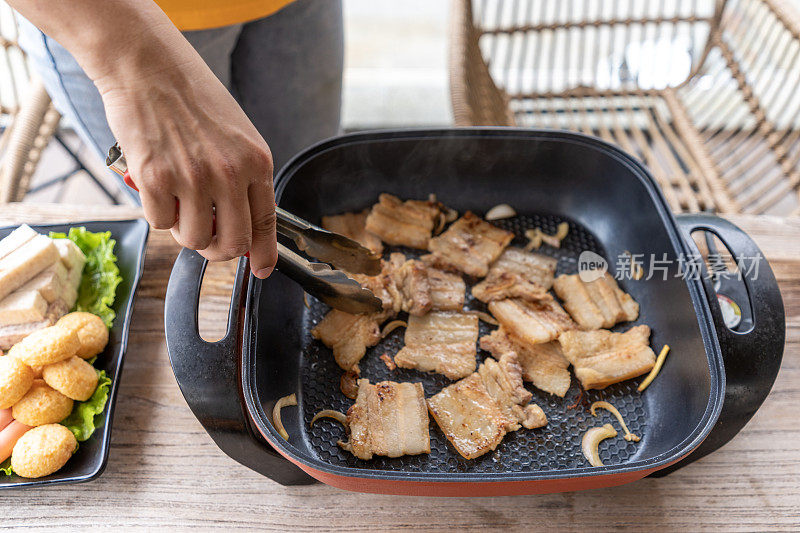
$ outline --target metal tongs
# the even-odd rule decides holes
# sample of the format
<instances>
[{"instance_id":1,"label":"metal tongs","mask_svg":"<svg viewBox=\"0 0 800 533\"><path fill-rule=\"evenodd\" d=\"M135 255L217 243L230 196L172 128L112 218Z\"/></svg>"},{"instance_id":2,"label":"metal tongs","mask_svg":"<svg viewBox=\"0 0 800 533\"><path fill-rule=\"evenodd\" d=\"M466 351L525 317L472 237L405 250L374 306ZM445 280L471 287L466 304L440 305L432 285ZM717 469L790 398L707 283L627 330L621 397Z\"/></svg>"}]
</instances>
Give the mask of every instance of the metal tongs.
<instances>
[{"instance_id":1,"label":"metal tongs","mask_svg":"<svg viewBox=\"0 0 800 533\"><path fill-rule=\"evenodd\" d=\"M323 262L310 262L279 242L277 246L278 252L277 269L302 286L305 291L333 308L355 314L378 312L382 309L382 302L370 291L340 270L333 269L328 263L350 272L377 275L381 269L380 256L353 240L341 235L316 226L276 206L277 232L293 240L298 249ZM105 165L124 178L126 185L138 190L128 172L126 160L118 143L109 149Z\"/></svg>"}]
</instances>

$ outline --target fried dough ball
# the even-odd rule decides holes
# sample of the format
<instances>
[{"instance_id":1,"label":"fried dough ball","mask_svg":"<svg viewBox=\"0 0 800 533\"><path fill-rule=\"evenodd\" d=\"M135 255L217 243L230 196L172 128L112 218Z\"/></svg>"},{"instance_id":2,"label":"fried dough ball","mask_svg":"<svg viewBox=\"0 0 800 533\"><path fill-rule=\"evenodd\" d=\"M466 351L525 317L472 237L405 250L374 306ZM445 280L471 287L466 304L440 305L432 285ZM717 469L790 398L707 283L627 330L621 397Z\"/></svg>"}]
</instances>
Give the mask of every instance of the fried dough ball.
<instances>
[{"instance_id":1,"label":"fried dough ball","mask_svg":"<svg viewBox=\"0 0 800 533\"><path fill-rule=\"evenodd\" d=\"M34 379L40 379L42 376L43 365L30 366L24 363L24 362L19 356L20 352L19 350L15 351L13 346L6 355L15 359L26 366L28 366L32 370L34 375Z\"/></svg>"},{"instance_id":2,"label":"fried dough ball","mask_svg":"<svg viewBox=\"0 0 800 533\"><path fill-rule=\"evenodd\" d=\"M9 355L13 355L29 366L38 366L52 364L69 358L76 354L81 345L77 332L73 329L65 328L56 325L37 330L23 339L11 348Z\"/></svg>"},{"instance_id":3,"label":"fried dough ball","mask_svg":"<svg viewBox=\"0 0 800 533\"><path fill-rule=\"evenodd\" d=\"M87 312L73 312L66 315L59 320L56 325L75 330L78 334L81 346L76 355L84 359L88 359L102 352L107 344L109 337L109 331L102 319L98 316Z\"/></svg>"},{"instance_id":4,"label":"fried dough ball","mask_svg":"<svg viewBox=\"0 0 800 533\"><path fill-rule=\"evenodd\" d=\"M0 409L6 409L17 403L26 394L33 384L34 378L34 373L32 369L20 361L16 357L4 356L0 356Z\"/></svg>"},{"instance_id":5,"label":"fried dough ball","mask_svg":"<svg viewBox=\"0 0 800 533\"><path fill-rule=\"evenodd\" d=\"M52 388L73 400L84 401L91 397L97 386L98 378L94 367L79 357L75 356L68 359L43 367L43 379Z\"/></svg>"},{"instance_id":6,"label":"fried dough ball","mask_svg":"<svg viewBox=\"0 0 800 533\"><path fill-rule=\"evenodd\" d=\"M70 430L59 424L48 424L31 429L20 438L14 446L11 458L11 465L15 473L25 478L36 478L49 475L61 469L75 451L77 446L77 440Z\"/></svg>"},{"instance_id":7,"label":"fried dough ball","mask_svg":"<svg viewBox=\"0 0 800 533\"><path fill-rule=\"evenodd\" d=\"M54 389L41 380L37 379L22 399L12 406L12 417L27 426L39 426L59 422L68 416L73 408L73 400Z\"/></svg>"}]
</instances>

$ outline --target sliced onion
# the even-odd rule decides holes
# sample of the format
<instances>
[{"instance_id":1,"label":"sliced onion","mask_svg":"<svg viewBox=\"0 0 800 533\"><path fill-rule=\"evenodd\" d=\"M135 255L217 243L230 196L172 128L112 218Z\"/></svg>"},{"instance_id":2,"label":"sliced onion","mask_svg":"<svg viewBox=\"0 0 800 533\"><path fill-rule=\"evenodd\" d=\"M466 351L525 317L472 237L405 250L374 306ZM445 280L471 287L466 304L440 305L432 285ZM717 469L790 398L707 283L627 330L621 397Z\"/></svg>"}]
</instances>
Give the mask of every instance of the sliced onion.
<instances>
[{"instance_id":1,"label":"sliced onion","mask_svg":"<svg viewBox=\"0 0 800 533\"><path fill-rule=\"evenodd\" d=\"M568 223L564 222L558 225L556 234L552 235L546 233L537 227L525 231L525 236L529 239L529 243L523 248L527 251L539 248L543 242L555 248L560 248L561 241L567 236L569 229Z\"/></svg>"},{"instance_id":2,"label":"sliced onion","mask_svg":"<svg viewBox=\"0 0 800 533\"><path fill-rule=\"evenodd\" d=\"M389 370L395 370L397 367L393 359L386 353L385 353L380 356L381 361L382 360Z\"/></svg>"},{"instance_id":3,"label":"sliced onion","mask_svg":"<svg viewBox=\"0 0 800 533\"><path fill-rule=\"evenodd\" d=\"M554 237L560 241L566 238L568 234L569 230L569 224L566 222L561 222L557 227L557 231Z\"/></svg>"},{"instance_id":4,"label":"sliced onion","mask_svg":"<svg viewBox=\"0 0 800 533\"><path fill-rule=\"evenodd\" d=\"M289 395L281 398L276 403L273 409L273 424L279 433L285 440L289 441L289 435L282 424L281 415L281 409L286 406L296 406L297 402L296 395L293 393Z\"/></svg>"},{"instance_id":5,"label":"sliced onion","mask_svg":"<svg viewBox=\"0 0 800 533\"><path fill-rule=\"evenodd\" d=\"M651 371L642 383L638 386L637 390L640 392L644 391L656 377L660 371L662 367L668 353L669 353L670 349L669 345L665 345L662 349L658 356L655 364Z\"/></svg>"},{"instance_id":6,"label":"sliced onion","mask_svg":"<svg viewBox=\"0 0 800 533\"><path fill-rule=\"evenodd\" d=\"M542 241L547 244L555 248L560 248L561 241L553 235L550 235L540 231L539 235Z\"/></svg>"},{"instance_id":7,"label":"sliced onion","mask_svg":"<svg viewBox=\"0 0 800 533\"><path fill-rule=\"evenodd\" d=\"M631 266L631 275L634 280L641 280L644 275L644 270L640 264L636 262L631 251L626 250L622 253L630 258Z\"/></svg>"},{"instance_id":8,"label":"sliced onion","mask_svg":"<svg viewBox=\"0 0 800 533\"><path fill-rule=\"evenodd\" d=\"M542 243L541 229L537 228L525 230L525 237L529 239L529 241L524 248L524 250L529 252L534 249L538 249Z\"/></svg>"},{"instance_id":9,"label":"sliced onion","mask_svg":"<svg viewBox=\"0 0 800 533\"><path fill-rule=\"evenodd\" d=\"M582 452L591 465L597 467L604 466L599 456L599 443L603 440L618 436L616 431L610 424L606 424L600 427L593 427L586 431L582 439Z\"/></svg>"},{"instance_id":10,"label":"sliced onion","mask_svg":"<svg viewBox=\"0 0 800 533\"><path fill-rule=\"evenodd\" d=\"M445 219L446 222L451 222L455 221L458 217L458 211L455 210L450 208L446 208Z\"/></svg>"},{"instance_id":11,"label":"sliced onion","mask_svg":"<svg viewBox=\"0 0 800 533\"><path fill-rule=\"evenodd\" d=\"M636 280L641 280L644 275L644 271L642 267L639 263L634 262L633 265L633 279Z\"/></svg>"},{"instance_id":12,"label":"sliced onion","mask_svg":"<svg viewBox=\"0 0 800 533\"><path fill-rule=\"evenodd\" d=\"M338 411L326 409L319 412L313 417L310 423L310 427L313 427L314 423L318 420L322 418L331 418L342 424L346 429L350 429L349 428L347 421L346 415Z\"/></svg>"},{"instance_id":13,"label":"sliced onion","mask_svg":"<svg viewBox=\"0 0 800 533\"><path fill-rule=\"evenodd\" d=\"M440 212L437 217L436 227L435 228L433 234L438 235L443 231L446 224L446 216L444 213Z\"/></svg>"},{"instance_id":14,"label":"sliced onion","mask_svg":"<svg viewBox=\"0 0 800 533\"><path fill-rule=\"evenodd\" d=\"M389 335L393 331L399 327L408 327L407 321L399 320L395 320L386 324L382 330L380 334L381 338L382 339Z\"/></svg>"},{"instance_id":15,"label":"sliced onion","mask_svg":"<svg viewBox=\"0 0 800 533\"><path fill-rule=\"evenodd\" d=\"M597 401L591 404L590 409L592 416L596 416L596 409L601 408L607 410L615 416L625 433L623 438L627 441L631 441L636 442L640 441L640 437L630 432L621 414L613 405L606 401Z\"/></svg>"},{"instance_id":16,"label":"sliced onion","mask_svg":"<svg viewBox=\"0 0 800 533\"><path fill-rule=\"evenodd\" d=\"M478 316L478 318L486 323L497 326L499 326L499 322L491 315L485 312L477 310L468 310L464 313Z\"/></svg>"},{"instance_id":17,"label":"sliced onion","mask_svg":"<svg viewBox=\"0 0 800 533\"><path fill-rule=\"evenodd\" d=\"M356 399L358 390L358 381L360 372L350 370L341 375L340 382L340 390L344 396L350 399Z\"/></svg>"},{"instance_id":18,"label":"sliced onion","mask_svg":"<svg viewBox=\"0 0 800 533\"><path fill-rule=\"evenodd\" d=\"M498 204L487 211L485 218L487 221L504 219L507 218L511 218L517 215L516 211L510 205L506 204Z\"/></svg>"}]
</instances>

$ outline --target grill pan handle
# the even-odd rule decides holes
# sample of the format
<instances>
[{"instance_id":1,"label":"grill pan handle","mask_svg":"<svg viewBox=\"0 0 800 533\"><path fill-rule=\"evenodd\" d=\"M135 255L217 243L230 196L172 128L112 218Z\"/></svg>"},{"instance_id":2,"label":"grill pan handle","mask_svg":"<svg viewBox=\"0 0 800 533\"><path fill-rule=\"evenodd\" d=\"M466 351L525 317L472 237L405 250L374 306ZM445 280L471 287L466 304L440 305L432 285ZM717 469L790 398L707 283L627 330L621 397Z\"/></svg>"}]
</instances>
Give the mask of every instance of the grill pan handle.
<instances>
[{"instance_id":1,"label":"grill pan handle","mask_svg":"<svg viewBox=\"0 0 800 533\"><path fill-rule=\"evenodd\" d=\"M273 448L259 439L251 429L240 387L241 341L241 329L249 276L247 260L243 258L239 261L236 278L232 293L226 337L217 342L209 343L200 338L198 326L198 311L200 290L207 261L195 251L183 249L176 260L168 283L165 305L165 320L166 342L172 368L182 393L191 410L220 449L241 464L284 485L310 484L316 481L277 453Z\"/></svg>"},{"instance_id":2,"label":"grill pan handle","mask_svg":"<svg viewBox=\"0 0 800 533\"><path fill-rule=\"evenodd\" d=\"M785 336L785 316L783 302L776 279L767 261L754 241L742 230L730 222L715 215L676 215L676 217L684 238L692 252L698 252L691 233L700 229L716 235L728 247L738 264L743 260L747 266L742 277L751 305L753 325L743 332L733 331L726 326L716 294L708 275L705 263L701 264L703 283L711 311L724 362L726 381L724 403L718 420L708 437L687 457L675 464L652 475L657 477L665 475L714 451L730 441L747 423L766 398L777 376L783 355Z\"/></svg>"}]
</instances>

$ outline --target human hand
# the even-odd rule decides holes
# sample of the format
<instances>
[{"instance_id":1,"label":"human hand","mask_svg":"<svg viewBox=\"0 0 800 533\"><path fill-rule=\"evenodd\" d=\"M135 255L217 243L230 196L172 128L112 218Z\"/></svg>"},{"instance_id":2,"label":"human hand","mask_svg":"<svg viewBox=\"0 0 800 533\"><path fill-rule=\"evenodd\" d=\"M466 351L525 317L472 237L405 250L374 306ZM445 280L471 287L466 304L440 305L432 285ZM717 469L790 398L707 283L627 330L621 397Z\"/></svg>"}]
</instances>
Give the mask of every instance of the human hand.
<instances>
[{"instance_id":1,"label":"human hand","mask_svg":"<svg viewBox=\"0 0 800 533\"><path fill-rule=\"evenodd\" d=\"M195 250L211 261L227 260L249 252L252 272L262 278L270 274L276 260L274 198L272 186L272 158L266 143L225 88L195 53L158 68L148 65L124 77L109 75L95 81L102 95L110 127L124 149L130 175L140 192L145 216L153 227L171 230L178 244Z\"/></svg>"},{"instance_id":2,"label":"human hand","mask_svg":"<svg viewBox=\"0 0 800 533\"><path fill-rule=\"evenodd\" d=\"M249 251L251 268L257 277L267 277L277 261L271 153L267 144L219 80L153 0L72 0L68 2L43 2L36 0L9 0L13 7L68 49L100 91L111 130L124 150L130 175L140 191L145 216L154 228L170 229L180 245L197 250L211 261L232 259Z\"/></svg>"}]
</instances>

